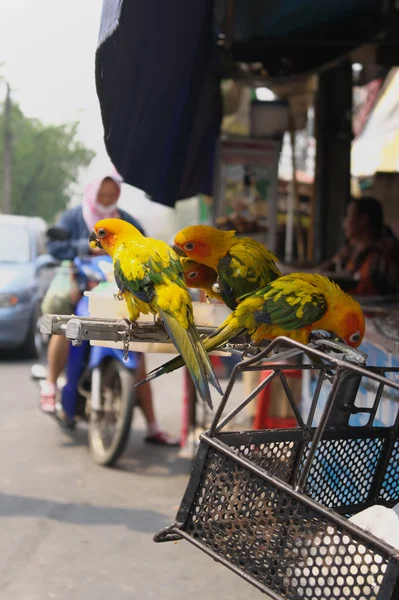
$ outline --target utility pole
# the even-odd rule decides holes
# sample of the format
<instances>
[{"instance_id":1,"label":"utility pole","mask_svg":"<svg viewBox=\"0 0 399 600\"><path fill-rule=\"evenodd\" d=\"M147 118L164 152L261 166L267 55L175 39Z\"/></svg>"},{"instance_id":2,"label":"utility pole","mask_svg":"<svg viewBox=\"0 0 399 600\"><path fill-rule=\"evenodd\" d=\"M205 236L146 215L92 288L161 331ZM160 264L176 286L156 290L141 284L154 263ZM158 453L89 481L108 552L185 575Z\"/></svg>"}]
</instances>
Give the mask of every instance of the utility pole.
<instances>
[{"instance_id":1,"label":"utility pole","mask_svg":"<svg viewBox=\"0 0 399 600\"><path fill-rule=\"evenodd\" d=\"M4 214L9 214L11 210L12 173L12 144L11 121L11 92L10 85L6 83L7 90L4 108L4 128L3 151L3 191L2 208Z\"/></svg>"}]
</instances>

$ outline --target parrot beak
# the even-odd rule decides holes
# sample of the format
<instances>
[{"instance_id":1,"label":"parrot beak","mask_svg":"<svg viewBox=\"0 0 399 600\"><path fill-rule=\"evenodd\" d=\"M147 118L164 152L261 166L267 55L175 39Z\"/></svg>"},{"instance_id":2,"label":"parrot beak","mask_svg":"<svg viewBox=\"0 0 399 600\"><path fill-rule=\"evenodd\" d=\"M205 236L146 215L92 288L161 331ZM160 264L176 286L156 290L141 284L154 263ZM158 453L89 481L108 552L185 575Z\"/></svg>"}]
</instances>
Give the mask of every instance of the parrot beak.
<instances>
[{"instance_id":1,"label":"parrot beak","mask_svg":"<svg viewBox=\"0 0 399 600\"><path fill-rule=\"evenodd\" d=\"M175 245L173 245L173 250L179 255L177 256L183 257L187 257L186 253L179 247Z\"/></svg>"},{"instance_id":2,"label":"parrot beak","mask_svg":"<svg viewBox=\"0 0 399 600\"><path fill-rule=\"evenodd\" d=\"M102 249L101 243L100 242L95 231L94 230L90 233L89 238L89 246L92 248L98 248Z\"/></svg>"}]
</instances>

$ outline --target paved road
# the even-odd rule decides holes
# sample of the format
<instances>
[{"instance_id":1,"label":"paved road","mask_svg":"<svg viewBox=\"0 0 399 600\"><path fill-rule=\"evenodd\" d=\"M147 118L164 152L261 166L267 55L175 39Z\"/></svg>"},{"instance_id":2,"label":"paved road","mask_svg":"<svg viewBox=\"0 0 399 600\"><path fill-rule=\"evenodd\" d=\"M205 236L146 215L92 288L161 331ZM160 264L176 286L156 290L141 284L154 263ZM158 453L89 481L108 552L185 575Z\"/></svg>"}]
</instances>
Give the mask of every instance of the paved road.
<instances>
[{"instance_id":1,"label":"paved road","mask_svg":"<svg viewBox=\"0 0 399 600\"><path fill-rule=\"evenodd\" d=\"M119 600L148 598L181 600L259 600L266 597L186 542L156 545L152 540L153 533L172 522L188 478L191 462L178 456L176 451L148 447L143 442L143 423L138 417L128 450L119 468L111 470L95 466L88 455L86 434L84 427L70 436L60 430L49 417L43 415L38 411L36 386L29 381L30 365L2 356L0 360L2 431L0 438L0 599L5 600L43 600L49 598L83 600ZM157 406L164 425L177 434L179 430L178 418L181 394L181 380L178 376L168 380L168 390L165 398L165 381L160 380L156 390Z\"/></svg>"}]
</instances>

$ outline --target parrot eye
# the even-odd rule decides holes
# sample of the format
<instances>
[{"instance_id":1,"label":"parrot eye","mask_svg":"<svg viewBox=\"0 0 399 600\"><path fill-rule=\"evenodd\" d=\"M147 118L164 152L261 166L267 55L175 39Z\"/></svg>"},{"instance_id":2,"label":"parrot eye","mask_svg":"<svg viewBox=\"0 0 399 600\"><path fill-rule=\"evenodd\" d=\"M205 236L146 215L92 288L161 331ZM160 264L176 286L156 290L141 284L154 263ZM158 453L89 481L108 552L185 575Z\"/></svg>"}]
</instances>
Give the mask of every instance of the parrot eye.
<instances>
[{"instance_id":1,"label":"parrot eye","mask_svg":"<svg viewBox=\"0 0 399 600\"><path fill-rule=\"evenodd\" d=\"M98 236L99 238L103 238L105 237L107 233L105 229L104 228L100 228L98 231Z\"/></svg>"},{"instance_id":2,"label":"parrot eye","mask_svg":"<svg viewBox=\"0 0 399 600\"><path fill-rule=\"evenodd\" d=\"M193 271L189 273L188 276L189 279L193 279L197 277L198 276L198 272L194 271Z\"/></svg>"},{"instance_id":3,"label":"parrot eye","mask_svg":"<svg viewBox=\"0 0 399 600\"><path fill-rule=\"evenodd\" d=\"M195 245L194 243L189 242L184 245L184 249L188 251L192 251L194 249Z\"/></svg>"},{"instance_id":4,"label":"parrot eye","mask_svg":"<svg viewBox=\"0 0 399 600\"><path fill-rule=\"evenodd\" d=\"M356 332L350 336L349 341L355 343L359 341L360 341L361 335L360 337L360 332Z\"/></svg>"}]
</instances>

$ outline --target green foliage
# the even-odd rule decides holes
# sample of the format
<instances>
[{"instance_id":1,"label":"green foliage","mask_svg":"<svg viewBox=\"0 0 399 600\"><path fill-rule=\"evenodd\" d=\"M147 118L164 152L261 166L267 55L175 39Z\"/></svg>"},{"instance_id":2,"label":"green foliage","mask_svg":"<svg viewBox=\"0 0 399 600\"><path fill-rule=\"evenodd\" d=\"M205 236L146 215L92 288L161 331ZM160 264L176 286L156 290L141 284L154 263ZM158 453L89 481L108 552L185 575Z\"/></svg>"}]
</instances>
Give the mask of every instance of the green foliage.
<instances>
[{"instance_id":1,"label":"green foliage","mask_svg":"<svg viewBox=\"0 0 399 600\"><path fill-rule=\"evenodd\" d=\"M12 198L11 205L12 213L31 216L40 216L48 221L52 220L57 213L66 207L70 198L71 185L76 182L79 174L79 169L88 166L96 154L84 146L77 138L78 123L55 125L46 125L37 119L27 118L22 112L18 105L13 102L11 114L12 148ZM0 187L2 184L3 168L4 108L0 113Z\"/></svg>"}]
</instances>

